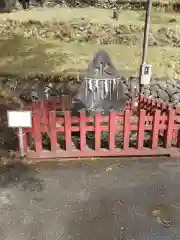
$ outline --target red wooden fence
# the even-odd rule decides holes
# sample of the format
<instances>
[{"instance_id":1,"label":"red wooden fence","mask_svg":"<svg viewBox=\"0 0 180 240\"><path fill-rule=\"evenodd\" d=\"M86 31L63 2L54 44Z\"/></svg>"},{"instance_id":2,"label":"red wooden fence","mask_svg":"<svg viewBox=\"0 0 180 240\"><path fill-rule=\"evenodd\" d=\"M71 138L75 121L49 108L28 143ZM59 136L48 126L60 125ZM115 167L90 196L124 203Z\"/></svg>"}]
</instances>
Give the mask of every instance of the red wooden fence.
<instances>
[{"instance_id":1,"label":"red wooden fence","mask_svg":"<svg viewBox=\"0 0 180 240\"><path fill-rule=\"evenodd\" d=\"M137 156L170 155L180 155L180 117L177 113L177 111L173 106L151 99L146 99L142 97L139 105L140 109L135 109L133 103L129 102L123 112L110 112L108 116L103 116L98 112L96 112L95 117L87 117L84 112L81 112L78 117L72 116L71 111L56 111L58 103L51 104L47 101L42 101L35 103L32 109L33 115L33 125L31 129L24 129L24 146L28 158L41 158L45 159L56 158L92 157L111 156ZM48 142L49 149L44 149L42 138L46 133L46 142ZM34 139L34 149L31 147L32 143L29 139ZM101 137L102 133L107 135L104 141ZM91 132L91 139L86 136ZM57 115L61 113L61 117Z\"/></svg>"}]
</instances>

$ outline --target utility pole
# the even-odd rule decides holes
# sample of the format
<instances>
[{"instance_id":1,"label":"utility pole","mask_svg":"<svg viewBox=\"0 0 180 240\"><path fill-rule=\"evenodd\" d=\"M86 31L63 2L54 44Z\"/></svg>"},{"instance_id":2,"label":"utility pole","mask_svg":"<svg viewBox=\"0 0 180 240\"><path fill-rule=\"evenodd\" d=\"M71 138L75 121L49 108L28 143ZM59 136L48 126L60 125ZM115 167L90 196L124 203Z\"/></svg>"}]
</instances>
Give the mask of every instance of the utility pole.
<instances>
[{"instance_id":1,"label":"utility pole","mask_svg":"<svg viewBox=\"0 0 180 240\"><path fill-rule=\"evenodd\" d=\"M148 43L149 32L150 24L150 16L152 4L152 0L147 0L146 12L146 16L144 30L143 46L141 65L140 64L139 79L139 93L142 93L142 86L143 88L142 82L142 78L145 64L146 64L147 57Z\"/></svg>"}]
</instances>

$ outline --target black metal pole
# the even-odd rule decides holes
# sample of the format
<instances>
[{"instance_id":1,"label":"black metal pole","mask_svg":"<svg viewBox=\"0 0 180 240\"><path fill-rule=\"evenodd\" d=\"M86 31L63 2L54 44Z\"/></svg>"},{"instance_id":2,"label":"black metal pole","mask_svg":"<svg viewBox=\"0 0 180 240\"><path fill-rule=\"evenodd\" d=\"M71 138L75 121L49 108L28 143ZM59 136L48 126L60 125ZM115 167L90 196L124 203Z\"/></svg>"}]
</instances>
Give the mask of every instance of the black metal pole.
<instances>
[{"instance_id":1,"label":"black metal pole","mask_svg":"<svg viewBox=\"0 0 180 240\"><path fill-rule=\"evenodd\" d=\"M148 42L149 33L150 23L150 16L152 4L152 0L147 0L146 15L144 30L143 46L142 53L142 58L140 67L139 78L139 93L143 92L142 91L142 87L141 82L143 66L146 62L147 58Z\"/></svg>"}]
</instances>

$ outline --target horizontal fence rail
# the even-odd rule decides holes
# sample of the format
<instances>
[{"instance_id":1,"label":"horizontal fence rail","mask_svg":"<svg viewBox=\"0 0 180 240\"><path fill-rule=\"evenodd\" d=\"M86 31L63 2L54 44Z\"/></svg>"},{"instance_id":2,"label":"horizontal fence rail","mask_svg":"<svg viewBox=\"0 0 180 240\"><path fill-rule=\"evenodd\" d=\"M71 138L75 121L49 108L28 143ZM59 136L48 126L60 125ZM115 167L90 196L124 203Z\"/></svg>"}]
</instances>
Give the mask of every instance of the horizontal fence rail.
<instances>
[{"instance_id":1,"label":"horizontal fence rail","mask_svg":"<svg viewBox=\"0 0 180 240\"><path fill-rule=\"evenodd\" d=\"M139 103L139 108L135 107L132 101L128 102L124 112L115 112L111 111L108 116L103 116L100 112L96 112L94 117L87 116L85 112L81 112L74 116L70 110L62 111L57 111L57 106L58 102L52 104L47 101L39 101L32 106L32 114L33 126L29 129L24 129L24 147L28 158L41 158L45 159L54 158L94 157L109 156L139 156L162 155L177 155L180 153L179 149L180 143L180 118L175 107L169 105L152 99L146 99L142 96Z\"/></svg>"}]
</instances>

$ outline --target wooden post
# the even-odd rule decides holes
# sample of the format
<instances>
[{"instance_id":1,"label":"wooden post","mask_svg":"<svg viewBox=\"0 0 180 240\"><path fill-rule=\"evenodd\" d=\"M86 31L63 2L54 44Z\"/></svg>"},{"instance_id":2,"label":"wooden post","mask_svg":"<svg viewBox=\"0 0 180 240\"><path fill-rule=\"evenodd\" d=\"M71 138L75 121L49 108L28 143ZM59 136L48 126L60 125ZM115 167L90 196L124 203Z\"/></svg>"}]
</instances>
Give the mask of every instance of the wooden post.
<instances>
[{"instance_id":1,"label":"wooden post","mask_svg":"<svg viewBox=\"0 0 180 240\"><path fill-rule=\"evenodd\" d=\"M49 124L50 136L51 146L51 150L52 152L56 152L57 148L57 142L56 127L56 111L50 111L49 114Z\"/></svg>"},{"instance_id":2,"label":"wooden post","mask_svg":"<svg viewBox=\"0 0 180 240\"><path fill-rule=\"evenodd\" d=\"M123 149L125 150L129 148L129 127L130 121L129 121L131 116L131 112L129 110L125 110L124 113L124 118L123 133Z\"/></svg>"},{"instance_id":3,"label":"wooden post","mask_svg":"<svg viewBox=\"0 0 180 240\"><path fill-rule=\"evenodd\" d=\"M115 147L115 141L116 125L116 112L110 112L109 115L109 150L113 151Z\"/></svg>"},{"instance_id":4,"label":"wooden post","mask_svg":"<svg viewBox=\"0 0 180 240\"><path fill-rule=\"evenodd\" d=\"M142 74L143 66L146 62L148 46L149 29L150 27L150 15L152 3L152 0L147 0L146 16L145 21L144 31L143 46L142 57L140 69L139 80L139 90L141 95L142 91L142 87L144 86L141 85L142 79Z\"/></svg>"},{"instance_id":5,"label":"wooden post","mask_svg":"<svg viewBox=\"0 0 180 240\"><path fill-rule=\"evenodd\" d=\"M100 112L96 112L95 119L95 150L98 151L100 150L101 146L101 114Z\"/></svg>"},{"instance_id":6,"label":"wooden post","mask_svg":"<svg viewBox=\"0 0 180 240\"><path fill-rule=\"evenodd\" d=\"M27 133L24 128L18 128L18 137L19 147L20 151L22 147L21 144L21 138L20 140L21 136L19 135L22 135L23 141L22 140L23 147L23 151L22 155L25 155L26 155L28 146L27 135ZM21 156L23 157L25 156Z\"/></svg>"},{"instance_id":7,"label":"wooden post","mask_svg":"<svg viewBox=\"0 0 180 240\"><path fill-rule=\"evenodd\" d=\"M174 122L175 110L173 109L169 109L168 112L168 117L167 128L165 132L164 145L165 148L170 148L171 146L172 139L173 135L173 132L174 128L173 130Z\"/></svg>"},{"instance_id":8,"label":"wooden post","mask_svg":"<svg viewBox=\"0 0 180 240\"><path fill-rule=\"evenodd\" d=\"M159 129L159 124L161 111L159 110L155 110L155 111L152 127L152 149L156 149L158 146Z\"/></svg>"},{"instance_id":9,"label":"wooden post","mask_svg":"<svg viewBox=\"0 0 180 240\"><path fill-rule=\"evenodd\" d=\"M42 151L42 139L40 125L40 112L35 111L34 113L33 111L33 134L35 143L35 147L37 155L40 155Z\"/></svg>"},{"instance_id":10,"label":"wooden post","mask_svg":"<svg viewBox=\"0 0 180 240\"><path fill-rule=\"evenodd\" d=\"M137 148L140 149L143 147L144 143L144 135L145 121L146 111L144 110L140 110L138 125L138 129L137 144Z\"/></svg>"},{"instance_id":11,"label":"wooden post","mask_svg":"<svg viewBox=\"0 0 180 240\"><path fill-rule=\"evenodd\" d=\"M64 122L65 130L65 141L66 151L72 150L71 149L72 145L71 134L71 112L69 111L65 111L65 118L64 116L65 120Z\"/></svg>"},{"instance_id":12,"label":"wooden post","mask_svg":"<svg viewBox=\"0 0 180 240\"><path fill-rule=\"evenodd\" d=\"M86 147L86 116L84 112L80 112L80 149L81 151L85 151Z\"/></svg>"}]
</instances>

